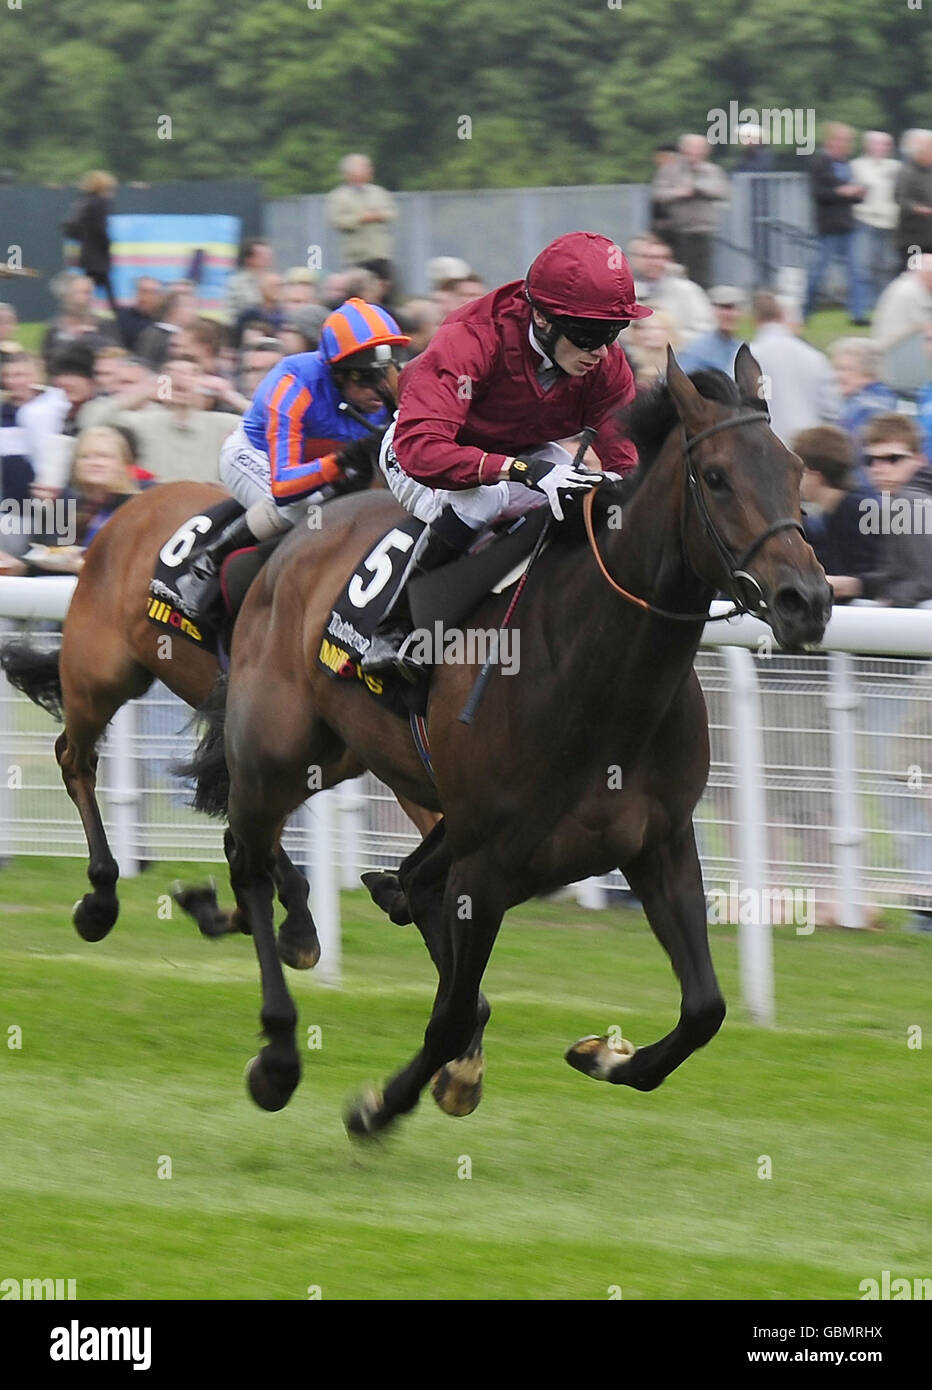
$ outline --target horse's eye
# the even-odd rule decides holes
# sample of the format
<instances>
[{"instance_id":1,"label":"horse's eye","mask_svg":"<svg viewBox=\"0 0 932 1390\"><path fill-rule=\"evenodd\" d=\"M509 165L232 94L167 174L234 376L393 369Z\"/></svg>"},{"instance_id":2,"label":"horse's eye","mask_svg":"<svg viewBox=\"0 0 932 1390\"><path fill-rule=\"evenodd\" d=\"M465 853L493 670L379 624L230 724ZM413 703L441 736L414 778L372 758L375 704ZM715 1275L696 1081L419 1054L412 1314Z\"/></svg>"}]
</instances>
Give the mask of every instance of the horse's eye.
<instances>
[{"instance_id":1,"label":"horse's eye","mask_svg":"<svg viewBox=\"0 0 932 1390\"><path fill-rule=\"evenodd\" d=\"M703 480L711 492L722 492L728 489L728 482L726 477L721 470L712 468L703 473Z\"/></svg>"}]
</instances>

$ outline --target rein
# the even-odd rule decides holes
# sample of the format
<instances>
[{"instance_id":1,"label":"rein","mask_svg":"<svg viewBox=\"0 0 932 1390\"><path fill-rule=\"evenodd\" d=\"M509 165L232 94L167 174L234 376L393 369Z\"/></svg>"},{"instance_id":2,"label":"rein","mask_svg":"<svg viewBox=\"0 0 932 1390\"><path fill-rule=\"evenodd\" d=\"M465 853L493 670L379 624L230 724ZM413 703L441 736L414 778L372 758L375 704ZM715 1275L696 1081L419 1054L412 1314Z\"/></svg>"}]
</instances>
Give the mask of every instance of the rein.
<instances>
[{"instance_id":1,"label":"rein","mask_svg":"<svg viewBox=\"0 0 932 1390\"><path fill-rule=\"evenodd\" d=\"M734 606L732 610L712 619L707 612L687 614L669 611L631 593L618 584L611 575L600 553L593 523L595 489L589 490L583 500L583 514L587 537L600 572L613 591L641 610L672 621L695 622L722 621L744 613L760 615L766 608L760 586L745 567L768 539L783 530L794 529L805 535L800 522L792 518L781 519L773 523L736 559L720 535L710 515L692 453L696 445L715 433L745 424L758 423L769 424L769 416L753 411L738 415L712 425L689 439L684 425L682 435L687 487L684 491L680 525L682 552L688 563L683 532L686 500L691 495L705 530L729 578L729 595ZM757 591L757 597L752 606L745 602L736 590L740 580Z\"/></svg>"}]
</instances>

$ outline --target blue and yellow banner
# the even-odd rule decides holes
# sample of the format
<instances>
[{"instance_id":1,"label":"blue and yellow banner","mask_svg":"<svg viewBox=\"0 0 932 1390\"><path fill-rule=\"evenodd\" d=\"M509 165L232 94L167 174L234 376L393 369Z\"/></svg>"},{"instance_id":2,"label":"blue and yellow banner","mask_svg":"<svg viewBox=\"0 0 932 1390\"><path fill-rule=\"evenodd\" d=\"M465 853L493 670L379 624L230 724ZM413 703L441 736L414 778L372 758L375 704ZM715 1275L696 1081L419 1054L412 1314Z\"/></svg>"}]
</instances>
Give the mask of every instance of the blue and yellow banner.
<instances>
[{"instance_id":1,"label":"blue and yellow banner","mask_svg":"<svg viewBox=\"0 0 932 1390\"><path fill-rule=\"evenodd\" d=\"M200 309L217 310L222 308L227 277L235 267L241 232L241 219L235 216L215 214L113 214L108 220L112 259L112 285L118 302L131 302L135 293L135 281L141 276L152 276L167 285L184 278L195 278Z\"/></svg>"}]
</instances>

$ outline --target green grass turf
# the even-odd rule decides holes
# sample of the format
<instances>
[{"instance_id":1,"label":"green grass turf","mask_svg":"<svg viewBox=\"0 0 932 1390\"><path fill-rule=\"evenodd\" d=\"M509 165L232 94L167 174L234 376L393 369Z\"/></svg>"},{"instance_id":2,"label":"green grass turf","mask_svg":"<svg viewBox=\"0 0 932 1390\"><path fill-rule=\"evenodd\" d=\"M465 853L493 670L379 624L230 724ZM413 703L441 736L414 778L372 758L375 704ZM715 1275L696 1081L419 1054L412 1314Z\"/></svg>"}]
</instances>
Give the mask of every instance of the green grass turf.
<instances>
[{"instance_id":1,"label":"green grass turf","mask_svg":"<svg viewBox=\"0 0 932 1390\"><path fill-rule=\"evenodd\" d=\"M334 991L306 974L287 973L299 1007L301 1039L316 1024L322 1048L304 1051L304 1079L286 1111L265 1115L245 1095L242 1068L257 1046L258 972L249 938L202 939L187 919L158 920L158 902L179 867L162 865L121 886L122 918L104 943L83 944L69 923L69 907L85 886L78 860L22 859L0 874L0 1278L75 1278L83 1298L306 1298L312 1285L326 1298L605 1298L615 1284L627 1299L856 1297L863 1278L929 1274L929 1051L907 1048L909 1025L928 1027L931 939L907 936L897 927L867 934L774 932L779 1024L773 1032L750 1026L740 1002L734 929L713 927L713 953L731 1011L721 1034L651 1095L594 1082L567 1068L561 1052L579 1036L619 1025L636 1044L652 1041L672 1025L679 996L665 957L637 912L588 914L554 901L528 904L507 919L485 981L492 1004L486 1097L473 1117L452 1120L428 1098L384 1140L361 1149L348 1143L340 1121L344 1098L405 1062L419 1041L432 998L433 972L416 931L392 927L361 894L343 895L345 985ZM22 1050L5 1046L10 1025L22 1028ZM172 1158L171 1179L156 1176L160 1155ZM763 1154L773 1163L770 1180L757 1176Z\"/></svg>"}]
</instances>

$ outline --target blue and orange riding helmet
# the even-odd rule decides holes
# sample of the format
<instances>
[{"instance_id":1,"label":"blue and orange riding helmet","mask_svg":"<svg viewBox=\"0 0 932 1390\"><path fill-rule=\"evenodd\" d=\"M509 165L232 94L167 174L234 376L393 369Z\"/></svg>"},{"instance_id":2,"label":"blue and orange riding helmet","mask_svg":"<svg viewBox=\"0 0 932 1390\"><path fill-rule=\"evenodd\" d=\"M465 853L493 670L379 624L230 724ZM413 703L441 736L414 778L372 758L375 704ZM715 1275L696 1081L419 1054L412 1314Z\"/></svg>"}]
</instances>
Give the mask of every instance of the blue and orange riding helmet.
<instances>
[{"instance_id":1,"label":"blue and orange riding helmet","mask_svg":"<svg viewBox=\"0 0 932 1390\"><path fill-rule=\"evenodd\" d=\"M319 348L321 356L335 372L387 369L394 363L394 347L407 345L411 339L402 332L393 317L382 307L355 297L349 299L329 314L322 327Z\"/></svg>"}]
</instances>

